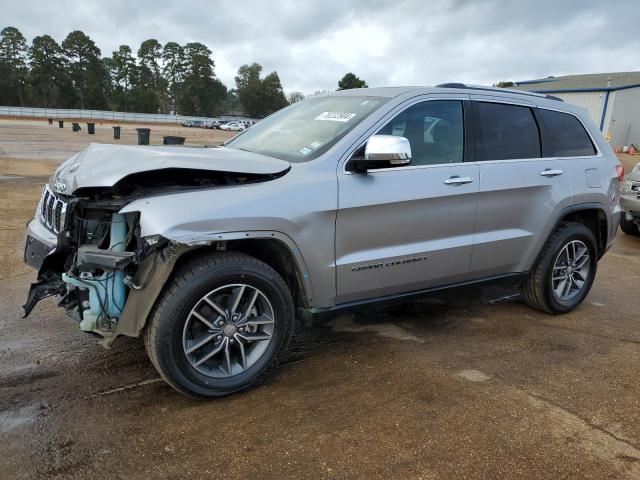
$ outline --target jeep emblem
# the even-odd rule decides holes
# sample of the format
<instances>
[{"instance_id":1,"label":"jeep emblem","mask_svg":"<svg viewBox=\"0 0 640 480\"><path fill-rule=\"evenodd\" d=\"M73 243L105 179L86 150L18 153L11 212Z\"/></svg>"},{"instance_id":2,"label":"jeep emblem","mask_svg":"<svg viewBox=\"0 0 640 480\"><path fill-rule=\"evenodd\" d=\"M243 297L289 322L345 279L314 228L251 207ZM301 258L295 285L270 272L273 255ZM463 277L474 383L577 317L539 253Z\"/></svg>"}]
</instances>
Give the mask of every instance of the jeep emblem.
<instances>
[{"instance_id":1,"label":"jeep emblem","mask_svg":"<svg viewBox=\"0 0 640 480\"><path fill-rule=\"evenodd\" d=\"M53 186L56 191L63 192L66 190L67 186L64 182L56 181Z\"/></svg>"}]
</instances>

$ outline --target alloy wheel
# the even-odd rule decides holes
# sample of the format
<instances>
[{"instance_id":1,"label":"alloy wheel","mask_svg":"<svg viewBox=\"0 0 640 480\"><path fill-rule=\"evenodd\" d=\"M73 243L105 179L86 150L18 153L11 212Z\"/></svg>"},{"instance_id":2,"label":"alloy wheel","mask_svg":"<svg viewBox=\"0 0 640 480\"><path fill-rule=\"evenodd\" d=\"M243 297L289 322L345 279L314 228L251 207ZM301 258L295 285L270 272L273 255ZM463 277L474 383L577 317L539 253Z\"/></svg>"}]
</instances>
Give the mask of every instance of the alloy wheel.
<instances>
[{"instance_id":1,"label":"alloy wheel","mask_svg":"<svg viewBox=\"0 0 640 480\"><path fill-rule=\"evenodd\" d=\"M266 351L273 337L274 321L274 311L266 295L258 288L245 284L229 284L215 289L202 297L191 310L184 325L183 332L183 350L189 364L199 372L207 376L218 378L230 377L244 372L258 361Z\"/></svg>"},{"instance_id":2,"label":"alloy wheel","mask_svg":"<svg viewBox=\"0 0 640 480\"><path fill-rule=\"evenodd\" d=\"M579 240L573 240L564 245L556 257L553 267L552 274L552 290L556 298L564 302L571 300L577 296L584 288L587 282L591 267L591 256L588 248L585 243Z\"/></svg>"}]
</instances>

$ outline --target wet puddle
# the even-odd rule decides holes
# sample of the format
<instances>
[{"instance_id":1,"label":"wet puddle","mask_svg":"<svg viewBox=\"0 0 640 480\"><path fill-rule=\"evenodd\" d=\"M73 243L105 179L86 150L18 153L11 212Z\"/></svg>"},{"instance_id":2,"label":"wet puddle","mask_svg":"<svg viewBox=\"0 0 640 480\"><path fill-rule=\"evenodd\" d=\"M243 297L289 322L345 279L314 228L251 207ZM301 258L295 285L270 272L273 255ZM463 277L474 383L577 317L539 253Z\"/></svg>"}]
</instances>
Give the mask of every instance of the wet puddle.
<instances>
[{"instance_id":1,"label":"wet puddle","mask_svg":"<svg viewBox=\"0 0 640 480\"><path fill-rule=\"evenodd\" d=\"M0 412L0 433L7 433L19 427L33 423L37 417L38 405L28 405L17 409Z\"/></svg>"}]
</instances>

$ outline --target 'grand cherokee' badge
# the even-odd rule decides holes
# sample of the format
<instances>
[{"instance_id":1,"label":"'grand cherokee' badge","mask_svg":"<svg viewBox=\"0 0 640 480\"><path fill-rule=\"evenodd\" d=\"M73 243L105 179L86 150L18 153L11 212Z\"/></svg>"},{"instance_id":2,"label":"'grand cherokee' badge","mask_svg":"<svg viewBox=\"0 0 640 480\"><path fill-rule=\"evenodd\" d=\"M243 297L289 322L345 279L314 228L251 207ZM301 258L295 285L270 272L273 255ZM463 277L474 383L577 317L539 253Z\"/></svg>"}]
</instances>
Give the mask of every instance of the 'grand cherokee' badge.
<instances>
[{"instance_id":1,"label":"'grand cherokee' badge","mask_svg":"<svg viewBox=\"0 0 640 480\"><path fill-rule=\"evenodd\" d=\"M350 271L355 272L366 270L370 270L407 264L411 263L422 262L428 260L430 256L430 254L421 256L406 258L402 258L379 263L362 265L352 267Z\"/></svg>"}]
</instances>

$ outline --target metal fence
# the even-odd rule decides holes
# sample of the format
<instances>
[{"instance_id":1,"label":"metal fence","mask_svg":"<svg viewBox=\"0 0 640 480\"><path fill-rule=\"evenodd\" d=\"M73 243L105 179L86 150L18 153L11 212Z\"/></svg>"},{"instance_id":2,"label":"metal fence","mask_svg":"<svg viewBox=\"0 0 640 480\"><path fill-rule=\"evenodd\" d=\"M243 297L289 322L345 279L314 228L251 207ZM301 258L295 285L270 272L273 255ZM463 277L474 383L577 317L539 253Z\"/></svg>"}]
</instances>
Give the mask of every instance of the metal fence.
<instances>
[{"instance_id":1,"label":"metal fence","mask_svg":"<svg viewBox=\"0 0 640 480\"><path fill-rule=\"evenodd\" d=\"M253 120L246 117L224 115L219 117L202 117L177 115L155 114L94 110L72 109L60 109L25 107L18 107L0 106L0 116L50 118L58 120L71 119L102 120L119 122L122 121L144 123L159 123L180 124L186 121L190 121L197 120L206 122L210 122L218 120Z\"/></svg>"}]
</instances>

